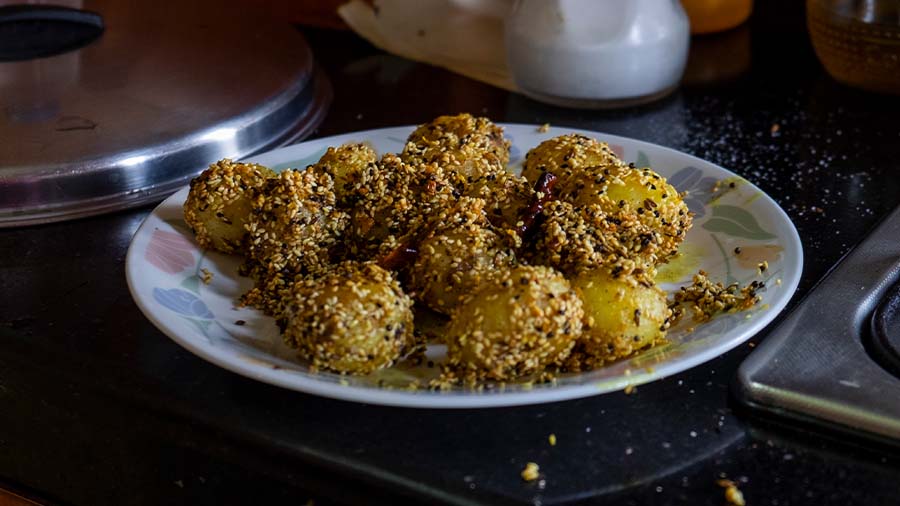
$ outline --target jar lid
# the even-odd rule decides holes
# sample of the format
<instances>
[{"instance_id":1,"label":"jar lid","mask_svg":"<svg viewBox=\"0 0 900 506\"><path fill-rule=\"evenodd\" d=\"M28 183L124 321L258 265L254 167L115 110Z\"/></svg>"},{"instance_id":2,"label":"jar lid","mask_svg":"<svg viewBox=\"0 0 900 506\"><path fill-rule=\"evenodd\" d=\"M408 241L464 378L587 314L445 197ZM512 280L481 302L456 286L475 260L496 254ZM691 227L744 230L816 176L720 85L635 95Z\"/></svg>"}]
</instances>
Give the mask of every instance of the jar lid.
<instances>
[{"instance_id":1,"label":"jar lid","mask_svg":"<svg viewBox=\"0 0 900 506\"><path fill-rule=\"evenodd\" d=\"M95 13L55 7L0 7L0 114L0 227L52 222L127 208L159 200L185 184L211 162L225 157L239 158L293 141L310 133L321 121L331 98L331 87L315 66L310 49L295 28L229 2L119 2L108 0L90 3Z\"/></svg>"}]
</instances>

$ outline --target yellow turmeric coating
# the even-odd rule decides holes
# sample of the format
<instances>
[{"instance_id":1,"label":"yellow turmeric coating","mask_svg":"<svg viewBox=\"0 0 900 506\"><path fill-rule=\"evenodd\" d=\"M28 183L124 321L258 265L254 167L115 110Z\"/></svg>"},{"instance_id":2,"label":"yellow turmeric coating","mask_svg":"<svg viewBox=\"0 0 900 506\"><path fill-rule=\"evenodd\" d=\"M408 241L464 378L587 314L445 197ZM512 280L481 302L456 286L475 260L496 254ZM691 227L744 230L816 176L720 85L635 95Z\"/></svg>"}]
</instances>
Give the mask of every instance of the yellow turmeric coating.
<instances>
[{"instance_id":1,"label":"yellow turmeric coating","mask_svg":"<svg viewBox=\"0 0 900 506\"><path fill-rule=\"evenodd\" d=\"M664 339L671 313L668 307L665 293L655 285L650 277L644 274L614 274L606 267L583 272L571 279L571 283L583 303L585 328L578 342L578 347L574 359L581 365L575 364L574 369L590 368L604 363L631 355Z\"/></svg>"}]
</instances>

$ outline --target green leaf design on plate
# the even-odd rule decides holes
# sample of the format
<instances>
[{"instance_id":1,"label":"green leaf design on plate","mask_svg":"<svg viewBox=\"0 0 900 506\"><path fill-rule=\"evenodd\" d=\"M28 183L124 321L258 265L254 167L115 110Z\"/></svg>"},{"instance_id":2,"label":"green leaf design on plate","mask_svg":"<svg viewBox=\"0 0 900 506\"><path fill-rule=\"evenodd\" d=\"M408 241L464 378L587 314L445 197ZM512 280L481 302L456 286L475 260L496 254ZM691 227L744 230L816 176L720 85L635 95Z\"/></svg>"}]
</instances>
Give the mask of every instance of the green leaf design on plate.
<instances>
[{"instance_id":1,"label":"green leaf design on plate","mask_svg":"<svg viewBox=\"0 0 900 506\"><path fill-rule=\"evenodd\" d=\"M180 286L196 294L199 294L199 289L200 279L197 275L193 274L184 279L180 284Z\"/></svg>"},{"instance_id":2,"label":"green leaf design on plate","mask_svg":"<svg viewBox=\"0 0 900 506\"><path fill-rule=\"evenodd\" d=\"M210 321L205 321L183 316L181 317L193 324L201 334L209 340L211 344L215 344L210 337L209 332Z\"/></svg>"},{"instance_id":3,"label":"green leaf design on plate","mask_svg":"<svg viewBox=\"0 0 900 506\"><path fill-rule=\"evenodd\" d=\"M638 153L637 159L635 163L638 168L650 167L650 162L648 157L645 152L639 150Z\"/></svg>"},{"instance_id":4,"label":"green leaf design on plate","mask_svg":"<svg viewBox=\"0 0 900 506\"><path fill-rule=\"evenodd\" d=\"M712 207L712 217L702 225L703 228L712 232L720 232L732 236L756 240L772 239L778 237L773 234L763 229L759 224L755 217L749 212L739 207L728 205L719 205Z\"/></svg>"}]
</instances>

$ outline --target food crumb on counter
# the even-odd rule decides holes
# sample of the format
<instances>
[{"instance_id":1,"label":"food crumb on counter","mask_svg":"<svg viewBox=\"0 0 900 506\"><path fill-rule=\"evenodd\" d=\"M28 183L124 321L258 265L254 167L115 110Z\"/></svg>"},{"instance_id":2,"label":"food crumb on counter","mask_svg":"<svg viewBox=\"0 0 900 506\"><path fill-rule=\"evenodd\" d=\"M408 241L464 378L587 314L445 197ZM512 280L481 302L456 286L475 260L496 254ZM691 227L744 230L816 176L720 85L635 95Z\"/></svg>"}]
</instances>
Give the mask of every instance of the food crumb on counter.
<instances>
[{"instance_id":1,"label":"food crumb on counter","mask_svg":"<svg viewBox=\"0 0 900 506\"><path fill-rule=\"evenodd\" d=\"M522 469L521 475L522 479L526 481L532 481L536 480L539 476L539 465L533 462L528 462L523 470Z\"/></svg>"},{"instance_id":2,"label":"food crumb on counter","mask_svg":"<svg viewBox=\"0 0 900 506\"><path fill-rule=\"evenodd\" d=\"M625 387L624 392L626 395L630 395L635 394L637 390L635 386L630 384Z\"/></svg>"},{"instance_id":3,"label":"food crumb on counter","mask_svg":"<svg viewBox=\"0 0 900 506\"><path fill-rule=\"evenodd\" d=\"M204 284L209 284L213 278L213 274L205 268L202 268L200 272L201 272L202 275L200 276L201 280Z\"/></svg>"},{"instance_id":4,"label":"food crumb on counter","mask_svg":"<svg viewBox=\"0 0 900 506\"><path fill-rule=\"evenodd\" d=\"M544 123L538 128L538 132L540 133L544 133L548 132L550 128L550 124L548 123Z\"/></svg>"},{"instance_id":5,"label":"food crumb on counter","mask_svg":"<svg viewBox=\"0 0 900 506\"><path fill-rule=\"evenodd\" d=\"M770 129L770 134L773 136L777 135L780 130L780 124L776 123L773 123Z\"/></svg>"},{"instance_id":6,"label":"food crumb on counter","mask_svg":"<svg viewBox=\"0 0 900 506\"><path fill-rule=\"evenodd\" d=\"M548 441L551 446L555 446L557 442L557 439L555 434L551 433L548 437Z\"/></svg>"},{"instance_id":7,"label":"food crumb on counter","mask_svg":"<svg viewBox=\"0 0 900 506\"><path fill-rule=\"evenodd\" d=\"M746 503L742 493L734 482L727 479L720 479L716 481L719 486L725 488L725 498L728 504L736 506L745 506Z\"/></svg>"}]
</instances>

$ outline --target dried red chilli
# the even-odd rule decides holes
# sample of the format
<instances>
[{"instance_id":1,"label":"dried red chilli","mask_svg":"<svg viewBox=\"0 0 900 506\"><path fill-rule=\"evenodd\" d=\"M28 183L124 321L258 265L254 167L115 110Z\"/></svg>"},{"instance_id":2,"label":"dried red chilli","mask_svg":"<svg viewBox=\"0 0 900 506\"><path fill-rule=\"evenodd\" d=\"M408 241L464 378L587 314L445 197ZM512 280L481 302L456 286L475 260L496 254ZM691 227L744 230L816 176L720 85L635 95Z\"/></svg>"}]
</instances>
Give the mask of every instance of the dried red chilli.
<instances>
[{"instance_id":1,"label":"dried red chilli","mask_svg":"<svg viewBox=\"0 0 900 506\"><path fill-rule=\"evenodd\" d=\"M396 271L413 262L419 253L417 246L411 242L406 244L405 241L386 255L379 259L378 264L382 268Z\"/></svg>"},{"instance_id":2,"label":"dried red chilli","mask_svg":"<svg viewBox=\"0 0 900 506\"><path fill-rule=\"evenodd\" d=\"M543 211L544 205L554 199L552 192L558 180L556 176L549 172L543 172L534 185L535 197L532 203L521 213L519 221L521 225L517 224L516 231L521 238L525 239L531 236L536 228L535 224Z\"/></svg>"}]
</instances>

